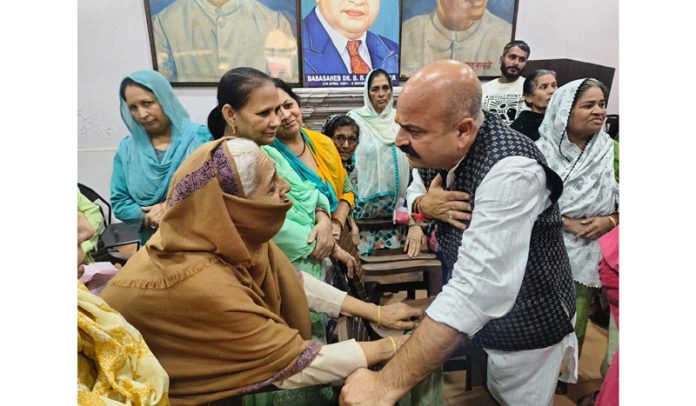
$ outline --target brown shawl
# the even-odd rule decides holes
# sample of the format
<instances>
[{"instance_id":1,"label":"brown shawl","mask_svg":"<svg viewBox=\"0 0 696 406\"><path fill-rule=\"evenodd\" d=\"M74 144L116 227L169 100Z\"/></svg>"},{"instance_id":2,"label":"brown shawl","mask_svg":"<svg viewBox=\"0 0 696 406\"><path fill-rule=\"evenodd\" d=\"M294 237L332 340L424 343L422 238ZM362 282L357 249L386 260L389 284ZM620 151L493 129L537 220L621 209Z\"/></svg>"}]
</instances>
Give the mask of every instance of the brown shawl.
<instances>
[{"instance_id":1,"label":"brown shawl","mask_svg":"<svg viewBox=\"0 0 696 406\"><path fill-rule=\"evenodd\" d=\"M223 138L203 145L188 157L175 174L167 196L168 206L157 232L129 261L102 292L102 297L140 331L153 352L170 376L170 398L173 404L198 404L260 389L296 373L310 363L320 349L318 344L306 342L311 336L308 306L300 278L287 258L270 239L281 227L290 204L260 202L245 199L236 168Z\"/></svg>"}]
</instances>

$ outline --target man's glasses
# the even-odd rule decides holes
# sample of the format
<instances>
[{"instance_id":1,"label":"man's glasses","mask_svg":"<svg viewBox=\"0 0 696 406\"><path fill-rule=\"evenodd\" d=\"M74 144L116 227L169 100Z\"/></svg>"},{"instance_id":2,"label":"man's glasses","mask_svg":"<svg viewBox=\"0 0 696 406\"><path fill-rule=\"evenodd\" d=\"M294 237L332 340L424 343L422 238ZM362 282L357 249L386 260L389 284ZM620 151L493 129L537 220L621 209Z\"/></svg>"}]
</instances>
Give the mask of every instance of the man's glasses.
<instances>
[{"instance_id":1,"label":"man's glasses","mask_svg":"<svg viewBox=\"0 0 696 406\"><path fill-rule=\"evenodd\" d=\"M342 135L338 135L333 137L333 140L339 144L340 145L342 145L347 141L350 146L353 146L358 144L358 138L356 137L346 137Z\"/></svg>"}]
</instances>

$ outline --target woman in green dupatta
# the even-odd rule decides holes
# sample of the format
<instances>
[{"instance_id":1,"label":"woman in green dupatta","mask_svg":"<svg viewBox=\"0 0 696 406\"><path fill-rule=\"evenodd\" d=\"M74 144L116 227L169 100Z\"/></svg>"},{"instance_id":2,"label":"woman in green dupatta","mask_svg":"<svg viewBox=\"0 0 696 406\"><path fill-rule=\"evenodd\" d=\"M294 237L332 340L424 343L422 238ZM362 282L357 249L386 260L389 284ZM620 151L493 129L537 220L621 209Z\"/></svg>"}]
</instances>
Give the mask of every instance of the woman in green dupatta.
<instances>
[{"instance_id":1,"label":"woman in green dupatta","mask_svg":"<svg viewBox=\"0 0 696 406\"><path fill-rule=\"evenodd\" d=\"M262 147L274 163L278 174L284 177L292 189L286 195L294 202L280 231L273 240L291 261L294 266L315 276L321 271L321 259L330 255L344 262L350 270L356 261L333 241L331 221L325 211L330 208L329 200L311 181L303 181L279 151L269 147ZM218 87L218 106L213 109L208 118L208 124L213 137L217 139L223 136L241 137L250 139L260 146L271 144L275 139L275 131L280 125L277 112L280 108L276 89L270 77L260 71L250 68L234 68L223 76ZM255 394L244 396L242 401L245 406L278 405L334 405L336 395L330 385ZM441 374L423 381L419 389L404 397L402 406L421 404L442 404ZM326 340L326 329L325 316L310 312L314 339ZM322 240L322 236L328 237L329 245Z\"/></svg>"}]
</instances>

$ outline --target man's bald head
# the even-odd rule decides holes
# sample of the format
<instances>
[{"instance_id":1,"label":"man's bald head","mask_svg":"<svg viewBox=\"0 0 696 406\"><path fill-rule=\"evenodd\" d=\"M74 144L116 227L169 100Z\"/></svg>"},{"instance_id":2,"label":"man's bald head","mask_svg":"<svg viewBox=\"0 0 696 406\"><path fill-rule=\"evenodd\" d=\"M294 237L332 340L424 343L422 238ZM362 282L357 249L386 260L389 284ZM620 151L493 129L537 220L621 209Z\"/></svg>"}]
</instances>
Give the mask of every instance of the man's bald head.
<instances>
[{"instance_id":1,"label":"man's bald head","mask_svg":"<svg viewBox=\"0 0 696 406\"><path fill-rule=\"evenodd\" d=\"M396 144L409 158L411 165L417 168L427 167L449 169L462 159L473 143L484 118L480 109L481 99L481 88L477 77L467 64L450 60L443 60L426 65L410 78L404 87L397 105L397 121L401 127L396 139Z\"/></svg>"},{"instance_id":2,"label":"man's bald head","mask_svg":"<svg viewBox=\"0 0 696 406\"><path fill-rule=\"evenodd\" d=\"M400 96L401 101L405 96L409 98L411 93L420 97L429 105L441 105L442 119L449 123L454 123L465 115L476 119L477 127L481 124L483 117L481 110L481 86L477 76L471 68L465 63L453 60L440 60L431 63L418 70L406 83Z\"/></svg>"}]
</instances>

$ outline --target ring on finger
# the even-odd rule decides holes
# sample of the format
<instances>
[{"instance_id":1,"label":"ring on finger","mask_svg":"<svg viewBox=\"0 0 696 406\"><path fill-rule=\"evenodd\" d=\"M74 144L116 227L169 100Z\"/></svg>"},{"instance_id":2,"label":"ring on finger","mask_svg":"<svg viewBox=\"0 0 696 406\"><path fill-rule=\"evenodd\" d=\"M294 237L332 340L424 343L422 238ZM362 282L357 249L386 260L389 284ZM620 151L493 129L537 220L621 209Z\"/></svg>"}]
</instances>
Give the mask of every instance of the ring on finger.
<instances>
[{"instance_id":1,"label":"ring on finger","mask_svg":"<svg viewBox=\"0 0 696 406\"><path fill-rule=\"evenodd\" d=\"M448 213L448 218L451 219L453 218L452 213L451 211L446 212Z\"/></svg>"}]
</instances>

